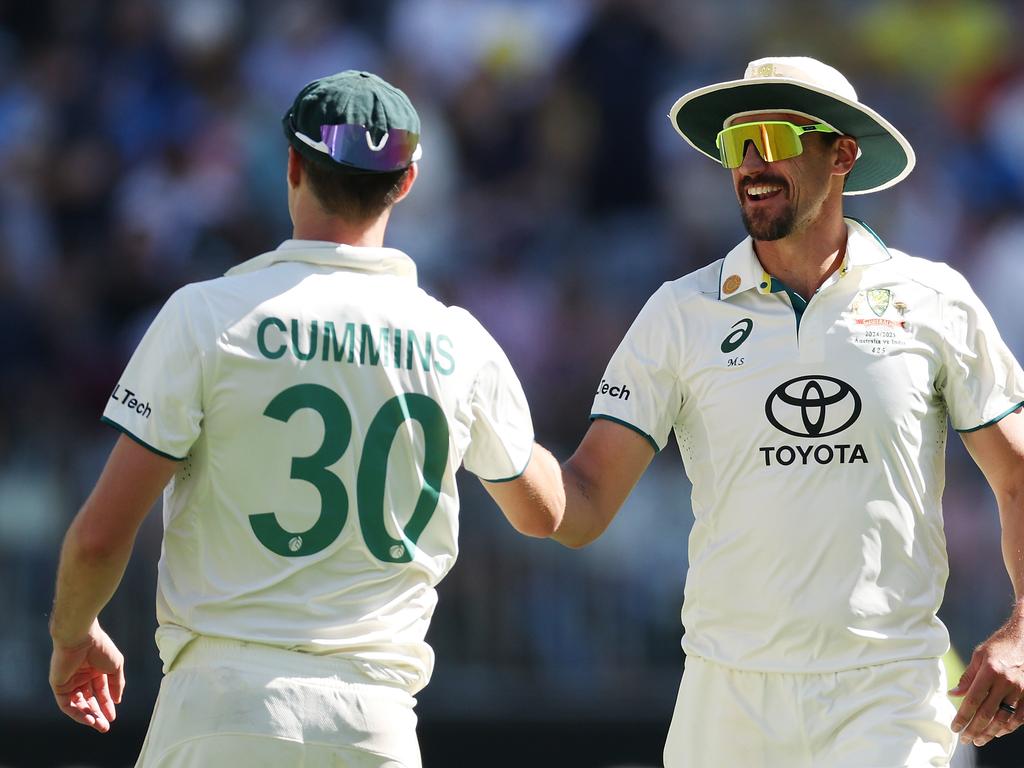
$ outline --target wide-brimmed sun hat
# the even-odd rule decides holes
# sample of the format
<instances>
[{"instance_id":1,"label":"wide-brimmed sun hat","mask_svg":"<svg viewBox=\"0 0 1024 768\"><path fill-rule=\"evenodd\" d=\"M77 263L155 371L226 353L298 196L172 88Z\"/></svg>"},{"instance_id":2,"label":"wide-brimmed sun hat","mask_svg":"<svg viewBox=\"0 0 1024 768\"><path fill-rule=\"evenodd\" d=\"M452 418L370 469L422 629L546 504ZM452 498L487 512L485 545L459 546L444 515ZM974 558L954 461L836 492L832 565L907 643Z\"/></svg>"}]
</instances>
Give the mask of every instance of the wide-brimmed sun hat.
<instances>
[{"instance_id":1,"label":"wide-brimmed sun hat","mask_svg":"<svg viewBox=\"0 0 1024 768\"><path fill-rule=\"evenodd\" d=\"M715 137L734 117L754 113L797 113L827 124L842 133L857 138L860 154L848 176L844 193L849 195L873 192L892 186L907 176L915 165L915 155L907 139L882 116L860 102L852 85L840 72L828 65L809 57L768 57L749 62L742 80L734 80L703 87L689 92L676 101L669 114L673 126L689 144L712 159L720 161Z\"/></svg>"}]
</instances>

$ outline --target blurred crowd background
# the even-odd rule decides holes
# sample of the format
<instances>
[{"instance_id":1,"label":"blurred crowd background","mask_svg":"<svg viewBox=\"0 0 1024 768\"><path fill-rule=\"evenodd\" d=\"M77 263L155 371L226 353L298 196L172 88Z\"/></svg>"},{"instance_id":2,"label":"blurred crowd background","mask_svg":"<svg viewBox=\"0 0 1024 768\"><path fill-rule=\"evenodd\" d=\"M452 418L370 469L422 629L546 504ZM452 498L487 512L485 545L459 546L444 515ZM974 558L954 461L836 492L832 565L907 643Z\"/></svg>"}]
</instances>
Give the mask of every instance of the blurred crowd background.
<instances>
[{"instance_id":1,"label":"blurred crowd background","mask_svg":"<svg viewBox=\"0 0 1024 768\"><path fill-rule=\"evenodd\" d=\"M406 90L421 113L424 152L418 186L394 213L387 243L412 255L427 290L476 314L508 352L531 401L538 439L565 459L586 430L591 401L607 360L638 310L660 284L719 257L744 236L727 174L681 141L665 116L676 98L693 87L741 76L748 60L766 55L813 55L841 68L867 102L907 134L918 154L917 170L893 190L847 200L848 213L866 219L890 246L950 263L968 276L1019 357L1024 357L1024 100L1023 5L1009 0L664 0L0 0L0 489L0 578L6 598L0 629L0 763L20 760L14 727L43 727L57 745L77 727L60 719L45 682L49 651L46 622L61 534L90 489L116 436L98 418L135 344L165 298L183 283L211 278L289 237L280 117L301 85L347 67L375 71ZM654 725L642 755L615 759L657 761L682 667L679 620L690 518L689 489L673 446L658 458L604 539L580 552L518 538L471 478L463 478L461 559L443 585L430 639L439 657L435 679L419 698L425 740L433 723L454 723L462 736L481 723L525 723L516 738L530 739L529 722L608 729L626 722ZM1001 561L996 507L986 484L953 435L944 508L952 573L942 614L964 656L1006 617L1013 596ZM139 738L161 675L153 641L155 568L161 533L159 515L149 516L120 591L104 614L105 625L127 656L128 695L111 741ZM47 744L37 744L25 765L47 765ZM1020 765L1001 761L995 746L979 753L984 765Z\"/></svg>"}]
</instances>

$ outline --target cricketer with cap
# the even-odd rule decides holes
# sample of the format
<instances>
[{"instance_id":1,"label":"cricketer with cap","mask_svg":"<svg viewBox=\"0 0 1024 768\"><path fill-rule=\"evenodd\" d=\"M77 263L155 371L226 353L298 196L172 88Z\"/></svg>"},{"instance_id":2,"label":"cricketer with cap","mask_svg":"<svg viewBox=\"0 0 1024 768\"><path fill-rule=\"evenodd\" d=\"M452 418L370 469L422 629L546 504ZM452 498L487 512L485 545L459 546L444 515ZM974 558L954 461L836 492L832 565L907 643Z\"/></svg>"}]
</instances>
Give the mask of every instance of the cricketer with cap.
<instances>
[{"instance_id":1,"label":"cricketer with cap","mask_svg":"<svg viewBox=\"0 0 1024 768\"><path fill-rule=\"evenodd\" d=\"M282 123L289 144L286 176L294 239L231 269L220 279L185 286L172 295L154 320L114 388L102 418L122 432L90 497L70 525L63 544L50 627L54 644L49 679L60 710L76 721L108 732L125 685L123 657L96 618L119 584L140 522L163 491L164 542L158 569L158 645L165 673L138 766L329 766L411 768L420 765L413 695L430 680L434 655L423 639L436 602L435 588L457 556L458 500L455 474L460 465L479 476L512 525L527 536L548 536L565 506L558 463L534 441L531 418L521 385L497 343L467 311L440 303L417 287L415 264L405 253L382 246L391 208L408 194L418 174L420 120L407 95L370 73L347 71L311 82L299 92Z\"/></svg>"},{"instance_id":2,"label":"cricketer with cap","mask_svg":"<svg viewBox=\"0 0 1024 768\"><path fill-rule=\"evenodd\" d=\"M686 664L665 748L666 768L734 766L773 768L879 768L948 766L957 738L980 744L1020 727L1024 710L1024 374L966 281L950 267L890 249L865 223L843 216L843 195L881 191L908 176L915 162L910 144L890 123L860 101L847 79L834 68L807 57L779 57L751 61L743 78L700 88L681 97L671 109L671 123L690 145L728 168L749 238L709 265L663 285L647 302L609 362L583 443L563 467L567 509L554 538L577 547L599 536L672 431L691 482L694 517L682 615ZM948 571L941 512L947 418L981 468L998 501L1005 563L1018 601L1006 623L976 650L954 693L966 697L954 712L940 659L950 645L947 632L937 616Z\"/></svg>"}]
</instances>

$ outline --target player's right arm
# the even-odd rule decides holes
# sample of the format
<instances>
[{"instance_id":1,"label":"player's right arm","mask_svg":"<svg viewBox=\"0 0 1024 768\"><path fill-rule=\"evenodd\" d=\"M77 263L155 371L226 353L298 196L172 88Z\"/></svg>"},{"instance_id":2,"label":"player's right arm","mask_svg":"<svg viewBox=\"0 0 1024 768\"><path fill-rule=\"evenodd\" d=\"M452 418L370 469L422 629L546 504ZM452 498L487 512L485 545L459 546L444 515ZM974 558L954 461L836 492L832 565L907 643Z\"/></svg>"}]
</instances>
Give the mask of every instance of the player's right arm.
<instances>
[{"instance_id":1,"label":"player's right arm","mask_svg":"<svg viewBox=\"0 0 1024 768\"><path fill-rule=\"evenodd\" d=\"M177 468L177 462L158 455L122 434L115 445L95 488L71 524L63 542L50 621L50 632L53 643L49 679L58 707L70 718L102 732L108 731L124 687L123 656L100 626L97 617L114 593L125 571L140 524Z\"/></svg>"},{"instance_id":2,"label":"player's right arm","mask_svg":"<svg viewBox=\"0 0 1024 768\"><path fill-rule=\"evenodd\" d=\"M560 523L551 537L566 546L576 548L589 544L604 532L654 457L654 449L650 442L636 431L614 421L599 418L594 420L577 450L562 467L565 490L565 509Z\"/></svg>"},{"instance_id":3,"label":"player's right arm","mask_svg":"<svg viewBox=\"0 0 1024 768\"><path fill-rule=\"evenodd\" d=\"M683 331L678 321L676 303L669 283L651 297L632 324L609 363L595 397L591 425L578 448L562 467L566 498L565 513L552 538L566 546L577 548L590 543L604 532L650 463L656 452L665 445L684 397L679 376Z\"/></svg>"},{"instance_id":4,"label":"player's right arm","mask_svg":"<svg viewBox=\"0 0 1024 768\"><path fill-rule=\"evenodd\" d=\"M565 506L566 496L562 483L561 471L557 461L549 451L535 443L529 463L523 473L514 479L502 482L480 481L512 525L520 534L542 538L550 536L559 527Z\"/></svg>"},{"instance_id":5,"label":"player's right arm","mask_svg":"<svg viewBox=\"0 0 1024 768\"><path fill-rule=\"evenodd\" d=\"M111 598L125 571L139 527L180 464L177 458L186 456L202 424L201 397L201 360L204 352L193 342L192 326L201 319L202 302L193 286L178 289L162 308L141 341L104 409L104 419L122 431L94 488L70 526L62 546L50 623L53 646L49 678L57 704L66 715L101 732L108 730L124 685L123 656L99 625L98 614Z\"/></svg>"},{"instance_id":6,"label":"player's right arm","mask_svg":"<svg viewBox=\"0 0 1024 768\"><path fill-rule=\"evenodd\" d=\"M559 464L551 453L535 442L532 421L524 391L503 350L477 321L466 313L462 317L476 333L475 343L484 362L476 376L472 390L472 413L471 440L463 460L463 466L477 476L513 527L524 535L541 538L549 537L559 526L565 506L565 496Z\"/></svg>"}]
</instances>

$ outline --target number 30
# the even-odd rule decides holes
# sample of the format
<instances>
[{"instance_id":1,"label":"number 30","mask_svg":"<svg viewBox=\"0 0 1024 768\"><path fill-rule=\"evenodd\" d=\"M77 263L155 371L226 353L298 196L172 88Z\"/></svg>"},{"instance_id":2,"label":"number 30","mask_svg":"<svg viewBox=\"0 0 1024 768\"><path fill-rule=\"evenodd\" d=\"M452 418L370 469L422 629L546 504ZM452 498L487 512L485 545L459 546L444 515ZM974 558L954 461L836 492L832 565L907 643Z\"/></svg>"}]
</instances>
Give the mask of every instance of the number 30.
<instances>
[{"instance_id":1,"label":"number 30","mask_svg":"<svg viewBox=\"0 0 1024 768\"><path fill-rule=\"evenodd\" d=\"M448 459L448 425L441 407L425 394L407 393L390 398L376 413L368 429L357 473L356 499L360 529L370 552L381 561L398 563L412 561L415 544L434 513ZM318 384L303 384L290 387L273 398L264 411L264 415L286 423L296 411L305 408L315 410L323 420L325 432L321 447L309 457L292 457L290 478L307 481L317 489L321 500L320 514L314 524L303 533L284 530L273 512L249 515L250 524L258 540L276 554L287 557L305 556L320 552L338 538L347 520L350 496L340 478L327 468L341 458L350 443L352 431L351 414L343 399L332 390ZM388 456L399 429L409 419L416 420L422 427L425 443L422 487L412 514L397 540L388 533L384 518L384 501Z\"/></svg>"}]
</instances>

